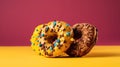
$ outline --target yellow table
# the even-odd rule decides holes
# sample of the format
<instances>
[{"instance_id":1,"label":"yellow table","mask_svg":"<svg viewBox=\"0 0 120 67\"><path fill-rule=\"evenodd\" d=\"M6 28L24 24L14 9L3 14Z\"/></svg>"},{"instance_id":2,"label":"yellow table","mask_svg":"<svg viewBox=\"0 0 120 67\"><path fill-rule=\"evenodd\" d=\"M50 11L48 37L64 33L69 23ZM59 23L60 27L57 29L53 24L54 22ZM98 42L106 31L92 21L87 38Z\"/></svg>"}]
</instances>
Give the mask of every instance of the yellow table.
<instances>
[{"instance_id":1,"label":"yellow table","mask_svg":"<svg viewBox=\"0 0 120 67\"><path fill-rule=\"evenodd\" d=\"M0 67L120 67L120 46L95 46L91 52L85 56L84 57L72 58L48 58L42 57L38 55L33 51L32 50L30 46L0 46Z\"/></svg>"}]
</instances>

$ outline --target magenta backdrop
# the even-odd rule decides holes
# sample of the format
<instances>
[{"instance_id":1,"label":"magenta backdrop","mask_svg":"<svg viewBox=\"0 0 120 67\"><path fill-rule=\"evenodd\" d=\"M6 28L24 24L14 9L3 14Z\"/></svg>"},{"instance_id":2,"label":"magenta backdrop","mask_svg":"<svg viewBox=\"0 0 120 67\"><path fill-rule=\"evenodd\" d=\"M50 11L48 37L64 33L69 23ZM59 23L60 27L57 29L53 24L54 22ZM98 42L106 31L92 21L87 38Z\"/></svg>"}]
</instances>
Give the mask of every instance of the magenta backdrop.
<instances>
[{"instance_id":1,"label":"magenta backdrop","mask_svg":"<svg viewBox=\"0 0 120 67\"><path fill-rule=\"evenodd\" d=\"M29 40L36 25L37 26L39 24L45 23L52 20L63 20L67 22L71 25L72 25L79 22L88 22L96 26L98 26L97 27L99 31L99 36L97 44L100 45L109 45L120 44L120 5L120 0L0 0L0 45L28 45L30 44Z\"/></svg>"}]
</instances>

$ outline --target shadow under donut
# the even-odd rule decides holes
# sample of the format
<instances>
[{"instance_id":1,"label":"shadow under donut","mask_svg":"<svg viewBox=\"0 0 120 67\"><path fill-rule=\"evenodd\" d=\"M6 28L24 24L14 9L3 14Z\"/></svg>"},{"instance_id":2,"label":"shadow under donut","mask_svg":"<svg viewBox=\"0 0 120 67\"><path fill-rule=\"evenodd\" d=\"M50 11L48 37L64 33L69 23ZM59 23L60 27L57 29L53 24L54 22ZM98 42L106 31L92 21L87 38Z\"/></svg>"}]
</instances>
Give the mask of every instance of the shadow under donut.
<instances>
[{"instance_id":1,"label":"shadow under donut","mask_svg":"<svg viewBox=\"0 0 120 67\"><path fill-rule=\"evenodd\" d=\"M68 56L56 57L57 58L97 58L100 57L98 58L107 57L120 57L120 53L116 53L110 52L112 53L108 52L90 52L92 53L88 53L87 55L80 57L72 57Z\"/></svg>"},{"instance_id":2,"label":"shadow under donut","mask_svg":"<svg viewBox=\"0 0 120 67\"><path fill-rule=\"evenodd\" d=\"M110 52L112 53L108 52L93 52L83 57L118 57L119 56L120 58L120 53L116 53Z\"/></svg>"}]
</instances>

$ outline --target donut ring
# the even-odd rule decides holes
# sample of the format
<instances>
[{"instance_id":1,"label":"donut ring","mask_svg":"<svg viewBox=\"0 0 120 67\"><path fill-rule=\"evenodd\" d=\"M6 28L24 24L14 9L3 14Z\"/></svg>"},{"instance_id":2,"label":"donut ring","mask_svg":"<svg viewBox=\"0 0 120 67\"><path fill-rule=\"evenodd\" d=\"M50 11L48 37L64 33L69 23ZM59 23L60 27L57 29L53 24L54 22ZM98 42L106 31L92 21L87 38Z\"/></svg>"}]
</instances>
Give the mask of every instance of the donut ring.
<instances>
[{"instance_id":1,"label":"donut ring","mask_svg":"<svg viewBox=\"0 0 120 67\"><path fill-rule=\"evenodd\" d=\"M71 43L72 43L74 39L73 38L73 31L70 26L70 25L66 23L63 21L53 21L49 22L47 25L43 25L41 32L39 33L40 35L38 41L39 39L39 47L41 55L45 56L46 57L56 57L61 56L64 52L65 54L65 52L69 47Z\"/></svg>"},{"instance_id":2,"label":"donut ring","mask_svg":"<svg viewBox=\"0 0 120 67\"><path fill-rule=\"evenodd\" d=\"M73 24L74 38L75 39L74 43L72 43L70 47L67 51L66 53L71 56L83 56L87 54L92 48L96 43L97 37L97 31L96 27L90 24L86 23L79 23L74 25Z\"/></svg>"},{"instance_id":3,"label":"donut ring","mask_svg":"<svg viewBox=\"0 0 120 67\"><path fill-rule=\"evenodd\" d=\"M40 25L39 25L35 28L30 40L32 49L34 50L32 51L37 51L35 52L40 53L40 51L38 45L39 44L38 40L40 31L43 26L42 24Z\"/></svg>"}]
</instances>

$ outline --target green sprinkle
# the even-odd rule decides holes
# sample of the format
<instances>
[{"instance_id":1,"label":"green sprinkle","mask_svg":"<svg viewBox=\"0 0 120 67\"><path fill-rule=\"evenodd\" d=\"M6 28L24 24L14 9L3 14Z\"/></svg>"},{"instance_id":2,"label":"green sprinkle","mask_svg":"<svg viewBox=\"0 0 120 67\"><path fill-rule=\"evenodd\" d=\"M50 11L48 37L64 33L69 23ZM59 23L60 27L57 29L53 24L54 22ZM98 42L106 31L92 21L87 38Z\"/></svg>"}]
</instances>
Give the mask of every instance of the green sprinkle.
<instances>
[{"instance_id":1,"label":"green sprinkle","mask_svg":"<svg viewBox=\"0 0 120 67\"><path fill-rule=\"evenodd\" d=\"M60 43L60 38L59 40L58 38L56 42Z\"/></svg>"},{"instance_id":2,"label":"green sprinkle","mask_svg":"<svg viewBox=\"0 0 120 67\"><path fill-rule=\"evenodd\" d=\"M36 41L39 42L39 40Z\"/></svg>"},{"instance_id":3,"label":"green sprinkle","mask_svg":"<svg viewBox=\"0 0 120 67\"><path fill-rule=\"evenodd\" d=\"M55 41L54 46L58 46L57 45Z\"/></svg>"},{"instance_id":4,"label":"green sprinkle","mask_svg":"<svg viewBox=\"0 0 120 67\"><path fill-rule=\"evenodd\" d=\"M39 44L39 47L42 47L42 44Z\"/></svg>"},{"instance_id":5,"label":"green sprinkle","mask_svg":"<svg viewBox=\"0 0 120 67\"><path fill-rule=\"evenodd\" d=\"M47 29L49 29L48 25L46 28Z\"/></svg>"},{"instance_id":6,"label":"green sprinkle","mask_svg":"<svg viewBox=\"0 0 120 67\"><path fill-rule=\"evenodd\" d=\"M45 34L41 34L41 37L45 36L43 35Z\"/></svg>"},{"instance_id":7,"label":"green sprinkle","mask_svg":"<svg viewBox=\"0 0 120 67\"><path fill-rule=\"evenodd\" d=\"M49 28L48 25L45 29L46 33L47 32Z\"/></svg>"},{"instance_id":8,"label":"green sprinkle","mask_svg":"<svg viewBox=\"0 0 120 67\"><path fill-rule=\"evenodd\" d=\"M38 31L38 29L35 30Z\"/></svg>"},{"instance_id":9,"label":"green sprinkle","mask_svg":"<svg viewBox=\"0 0 120 67\"><path fill-rule=\"evenodd\" d=\"M70 36L70 32L66 32L66 35L69 36Z\"/></svg>"},{"instance_id":10,"label":"green sprinkle","mask_svg":"<svg viewBox=\"0 0 120 67\"><path fill-rule=\"evenodd\" d=\"M51 46L50 48L51 52L53 49Z\"/></svg>"},{"instance_id":11,"label":"green sprinkle","mask_svg":"<svg viewBox=\"0 0 120 67\"><path fill-rule=\"evenodd\" d=\"M53 24L54 27L56 25L56 21L54 21Z\"/></svg>"},{"instance_id":12,"label":"green sprinkle","mask_svg":"<svg viewBox=\"0 0 120 67\"><path fill-rule=\"evenodd\" d=\"M68 24L66 24L66 26L71 26Z\"/></svg>"},{"instance_id":13,"label":"green sprinkle","mask_svg":"<svg viewBox=\"0 0 120 67\"><path fill-rule=\"evenodd\" d=\"M35 45L35 43L32 44Z\"/></svg>"}]
</instances>

